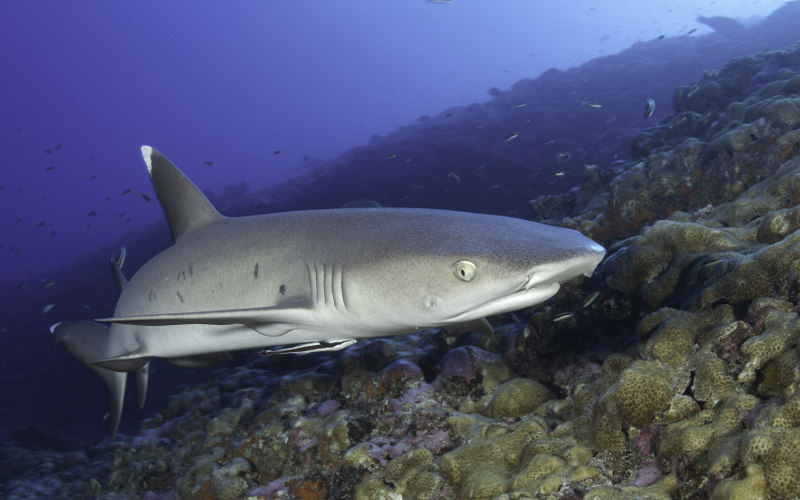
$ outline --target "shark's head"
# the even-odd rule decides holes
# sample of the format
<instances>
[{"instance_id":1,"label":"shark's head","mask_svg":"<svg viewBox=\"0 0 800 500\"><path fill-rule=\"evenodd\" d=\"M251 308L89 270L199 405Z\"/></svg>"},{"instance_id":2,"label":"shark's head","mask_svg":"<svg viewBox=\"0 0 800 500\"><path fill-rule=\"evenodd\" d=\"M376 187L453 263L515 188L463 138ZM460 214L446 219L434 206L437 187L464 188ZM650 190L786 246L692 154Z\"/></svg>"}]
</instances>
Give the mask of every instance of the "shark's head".
<instances>
[{"instance_id":1,"label":"shark's head","mask_svg":"<svg viewBox=\"0 0 800 500\"><path fill-rule=\"evenodd\" d=\"M495 314L517 310L545 301L558 291L560 283L580 275L590 275L606 253L603 247L576 231L508 217L430 210L404 212L402 223L411 228L404 239L398 242L391 220L382 225L386 233L379 232L371 238L392 238L381 255L371 254L367 264L362 259L352 272L345 271L344 295L349 309L369 311L367 315L397 326L420 327L442 326L467 322Z\"/></svg>"}]
</instances>

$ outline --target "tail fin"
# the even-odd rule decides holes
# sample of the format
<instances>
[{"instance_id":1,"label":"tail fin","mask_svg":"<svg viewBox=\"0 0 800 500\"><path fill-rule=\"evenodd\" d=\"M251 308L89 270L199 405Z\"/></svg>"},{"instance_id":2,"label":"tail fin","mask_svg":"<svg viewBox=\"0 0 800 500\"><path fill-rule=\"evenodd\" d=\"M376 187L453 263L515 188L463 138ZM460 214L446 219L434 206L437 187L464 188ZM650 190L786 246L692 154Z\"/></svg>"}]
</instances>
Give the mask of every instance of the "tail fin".
<instances>
[{"instance_id":1,"label":"tail fin","mask_svg":"<svg viewBox=\"0 0 800 500\"><path fill-rule=\"evenodd\" d=\"M73 321L54 324L50 329L55 336L57 341L63 344L69 353L84 364L99 376L108 389L110 424L110 437L114 436L118 429L120 421L126 385L127 373L112 370L93 364L97 361L108 357L109 337L109 328L101 324L89 321ZM148 371L148 365L146 364L137 369L137 380L139 392L139 405L143 405L147 387Z\"/></svg>"}]
</instances>

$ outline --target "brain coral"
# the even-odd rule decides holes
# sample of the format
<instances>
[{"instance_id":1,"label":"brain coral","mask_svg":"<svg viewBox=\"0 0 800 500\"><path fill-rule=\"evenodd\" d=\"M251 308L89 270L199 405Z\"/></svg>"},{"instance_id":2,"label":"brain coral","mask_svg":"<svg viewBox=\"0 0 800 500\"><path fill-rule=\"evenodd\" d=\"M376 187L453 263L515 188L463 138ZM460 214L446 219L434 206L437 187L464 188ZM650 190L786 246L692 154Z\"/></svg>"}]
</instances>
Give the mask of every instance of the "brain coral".
<instances>
[{"instance_id":1,"label":"brain coral","mask_svg":"<svg viewBox=\"0 0 800 500\"><path fill-rule=\"evenodd\" d=\"M684 391L689 381L688 374L679 369L672 369L656 361L639 360L634 362L622 372L615 396L616 404L622 417L629 425L639 428L643 427L651 421L655 412L667 409L673 396Z\"/></svg>"}]
</instances>

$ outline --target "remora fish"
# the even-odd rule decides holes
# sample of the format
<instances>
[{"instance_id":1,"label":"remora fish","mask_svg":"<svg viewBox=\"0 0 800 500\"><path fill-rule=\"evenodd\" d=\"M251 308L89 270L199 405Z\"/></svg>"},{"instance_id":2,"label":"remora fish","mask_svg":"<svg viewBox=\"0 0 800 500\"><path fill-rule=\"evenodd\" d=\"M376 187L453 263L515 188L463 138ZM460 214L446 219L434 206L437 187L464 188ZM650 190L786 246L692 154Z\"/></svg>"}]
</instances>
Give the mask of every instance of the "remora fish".
<instances>
[{"instance_id":1,"label":"remora fish","mask_svg":"<svg viewBox=\"0 0 800 500\"><path fill-rule=\"evenodd\" d=\"M202 366L226 359L227 351L280 345L301 344L269 353L333 351L349 346L360 338L385 336L444 326L471 331L492 332L485 316L521 309L546 300L558 291L560 283L580 275L590 275L606 253L601 246L575 231L508 217L439 210L388 208L313 210L234 218L222 216L183 173L153 147L141 147L155 191L165 213L175 244L153 257L126 282L116 259L110 262L121 293L113 317L96 321L61 322L50 329L67 350L101 377L109 390L110 435L117 433L128 371L136 371L140 406L144 403L150 358L159 357L182 366Z\"/></svg>"}]
</instances>

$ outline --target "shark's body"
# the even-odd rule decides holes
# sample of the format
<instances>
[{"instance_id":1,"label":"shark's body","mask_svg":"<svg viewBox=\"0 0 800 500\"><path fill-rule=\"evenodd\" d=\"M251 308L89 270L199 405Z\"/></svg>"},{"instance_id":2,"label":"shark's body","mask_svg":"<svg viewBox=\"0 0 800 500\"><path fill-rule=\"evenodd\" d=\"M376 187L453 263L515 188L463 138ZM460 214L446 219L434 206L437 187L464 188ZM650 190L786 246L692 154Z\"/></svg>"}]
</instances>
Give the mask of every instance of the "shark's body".
<instances>
[{"instance_id":1,"label":"shark's body","mask_svg":"<svg viewBox=\"0 0 800 500\"><path fill-rule=\"evenodd\" d=\"M434 327L448 326L475 331L491 331L485 316L516 310L544 301L556 293L560 283L582 274L590 275L604 255L604 248L575 231L507 217L438 210L391 208L360 208L293 212L234 218L222 217L195 186L168 159L145 145L142 150L153 184L166 215L175 244L152 258L127 283L115 264L115 278L122 291L113 317L99 320L112 326L86 321L58 323L51 328L67 350L101 376L109 389L112 436L118 427L127 371L137 371L140 405L144 403L149 359L160 356L182 366L200 366L218 361L232 350L295 344L301 345L271 352L309 352L342 349L361 338L407 333Z\"/></svg>"}]
</instances>

